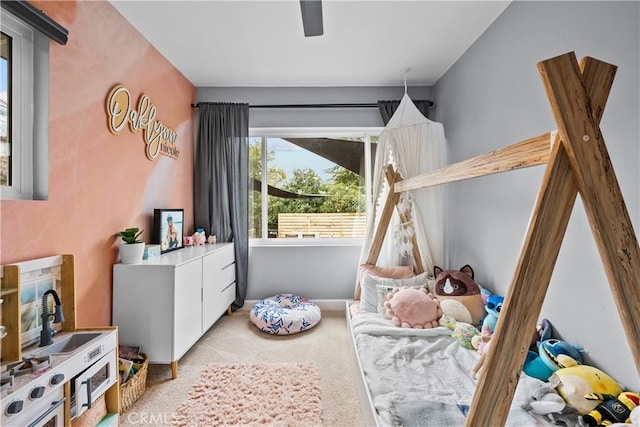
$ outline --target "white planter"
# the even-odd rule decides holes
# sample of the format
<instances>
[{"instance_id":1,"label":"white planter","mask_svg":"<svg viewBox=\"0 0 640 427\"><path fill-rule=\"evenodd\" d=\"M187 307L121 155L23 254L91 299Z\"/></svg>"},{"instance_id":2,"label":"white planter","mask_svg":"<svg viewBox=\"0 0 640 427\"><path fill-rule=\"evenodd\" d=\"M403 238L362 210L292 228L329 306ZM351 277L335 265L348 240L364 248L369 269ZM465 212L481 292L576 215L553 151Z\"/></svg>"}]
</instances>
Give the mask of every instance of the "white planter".
<instances>
[{"instance_id":1,"label":"white planter","mask_svg":"<svg viewBox=\"0 0 640 427\"><path fill-rule=\"evenodd\" d=\"M132 243L134 244L121 243L119 247L120 252L121 264L136 264L142 261L145 246L145 242L139 243Z\"/></svg>"}]
</instances>

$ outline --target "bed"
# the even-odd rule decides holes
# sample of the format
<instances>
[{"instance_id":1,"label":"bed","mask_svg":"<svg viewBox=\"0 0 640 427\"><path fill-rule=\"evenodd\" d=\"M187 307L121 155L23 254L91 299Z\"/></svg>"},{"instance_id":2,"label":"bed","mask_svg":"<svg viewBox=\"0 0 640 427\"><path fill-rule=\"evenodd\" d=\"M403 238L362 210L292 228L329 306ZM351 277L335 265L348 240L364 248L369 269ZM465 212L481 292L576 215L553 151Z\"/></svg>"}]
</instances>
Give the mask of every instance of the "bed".
<instances>
[{"instance_id":1,"label":"bed","mask_svg":"<svg viewBox=\"0 0 640 427\"><path fill-rule=\"evenodd\" d=\"M480 357L476 351L464 348L451 337L451 330L443 327L428 329L398 328L384 314L357 311L358 302L347 302L346 313L352 345L360 374L360 393L367 426L411 426L448 427L463 426L478 382L471 375L471 369ZM522 373L505 426L553 426L551 417L533 413L530 403L550 390L548 384ZM554 420L565 422L567 426L578 425L576 416L554 414Z\"/></svg>"},{"instance_id":2,"label":"bed","mask_svg":"<svg viewBox=\"0 0 640 427\"><path fill-rule=\"evenodd\" d=\"M537 65L557 124L557 131L552 131L507 147L398 182L392 180L394 193L412 190L546 163L545 173L510 286L506 294L500 321L491 339L491 346L485 361L487 368L470 396L464 376L468 368L465 361L461 362L459 384L443 389L439 399L422 399L446 405L440 407L449 410L451 405L470 406L462 424L469 426L506 425L514 422L514 411L519 411L518 396L530 393L522 369L530 339L523 331L531 331L535 329L576 197L580 195L591 226L636 366L640 373L640 323L636 315L640 302L640 293L636 284L640 282L640 248L599 127L602 115L616 71L615 66L586 56L579 64L573 51L541 62ZM395 389L403 384L377 384L400 376L409 350L385 349L382 354L372 355L375 349L386 347L380 344L407 341L432 350L419 352L447 355L447 336L386 335L375 330L375 325L384 319L352 317L347 306L347 314L361 375L368 425L385 425L404 415L389 410L399 399L393 397L385 401L385 388L396 390L396 396L403 397L403 409L418 411L416 421L425 408L408 407L406 402L414 402L412 393L425 394L424 389L416 391ZM406 355L404 359L386 360L388 352ZM391 367L395 369L390 376L383 372ZM411 380L418 379L418 375L409 375ZM624 256L619 256L622 243ZM381 242L374 239L372 247Z\"/></svg>"}]
</instances>

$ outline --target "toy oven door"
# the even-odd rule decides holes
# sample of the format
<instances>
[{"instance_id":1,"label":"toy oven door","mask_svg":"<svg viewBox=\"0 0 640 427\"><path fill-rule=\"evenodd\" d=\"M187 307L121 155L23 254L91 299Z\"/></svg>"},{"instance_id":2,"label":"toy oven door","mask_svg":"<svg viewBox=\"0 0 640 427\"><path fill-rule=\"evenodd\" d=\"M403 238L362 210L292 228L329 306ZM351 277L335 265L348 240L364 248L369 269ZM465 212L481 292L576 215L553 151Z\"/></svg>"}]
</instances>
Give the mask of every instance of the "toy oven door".
<instances>
[{"instance_id":1,"label":"toy oven door","mask_svg":"<svg viewBox=\"0 0 640 427\"><path fill-rule=\"evenodd\" d=\"M90 409L92 405L111 385L117 382L117 369L114 354L115 350L112 350L76 377L72 379L72 391L71 416L74 418L80 415L88 409Z\"/></svg>"}]
</instances>

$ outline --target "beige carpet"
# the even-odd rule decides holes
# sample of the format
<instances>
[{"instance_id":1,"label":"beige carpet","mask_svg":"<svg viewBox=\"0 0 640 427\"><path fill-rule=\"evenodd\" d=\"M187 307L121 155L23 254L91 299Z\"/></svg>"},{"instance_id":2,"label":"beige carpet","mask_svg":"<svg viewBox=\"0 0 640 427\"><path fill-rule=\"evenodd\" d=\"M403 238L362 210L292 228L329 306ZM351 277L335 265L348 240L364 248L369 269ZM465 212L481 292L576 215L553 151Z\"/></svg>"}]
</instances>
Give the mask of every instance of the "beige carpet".
<instances>
[{"instance_id":1,"label":"beige carpet","mask_svg":"<svg viewBox=\"0 0 640 427\"><path fill-rule=\"evenodd\" d=\"M211 363L236 364L271 363L314 363L319 371L322 412L322 425L328 427L359 427L365 425L356 382L359 374L354 356L349 343L349 333L343 311L323 311L321 321L312 329L291 336L274 336L261 332L249 322L249 311L242 310L229 317L224 315L178 362L178 378L172 380L170 367L166 365L150 365L145 393L120 418L120 427L138 427L143 426L166 427L170 426L173 413L186 398L191 387L198 379L203 370Z\"/></svg>"},{"instance_id":2,"label":"beige carpet","mask_svg":"<svg viewBox=\"0 0 640 427\"><path fill-rule=\"evenodd\" d=\"M298 363L296 364L211 364L201 374L197 382L192 386L187 399L177 409L172 420L172 427L191 427L216 425L253 426L321 426L321 411L319 374L317 368L313 363Z\"/></svg>"}]
</instances>

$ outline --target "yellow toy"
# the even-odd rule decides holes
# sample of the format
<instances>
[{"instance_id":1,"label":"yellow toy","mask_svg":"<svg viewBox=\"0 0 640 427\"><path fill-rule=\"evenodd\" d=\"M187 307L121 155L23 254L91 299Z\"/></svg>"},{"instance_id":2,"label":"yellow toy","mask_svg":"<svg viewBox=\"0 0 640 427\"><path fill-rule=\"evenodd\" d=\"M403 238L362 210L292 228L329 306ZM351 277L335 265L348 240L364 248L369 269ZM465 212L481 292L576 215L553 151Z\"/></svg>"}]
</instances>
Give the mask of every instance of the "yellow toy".
<instances>
[{"instance_id":1,"label":"yellow toy","mask_svg":"<svg viewBox=\"0 0 640 427\"><path fill-rule=\"evenodd\" d=\"M589 414L593 410L603 401L601 400L591 400L585 397L586 396L594 393L602 395L609 395L618 396L623 392L619 384L608 375L602 371L594 367L586 365L578 365L576 361L567 356L566 367L559 369L549 378L549 382L564 399L568 406L574 409L581 415Z\"/></svg>"}]
</instances>

